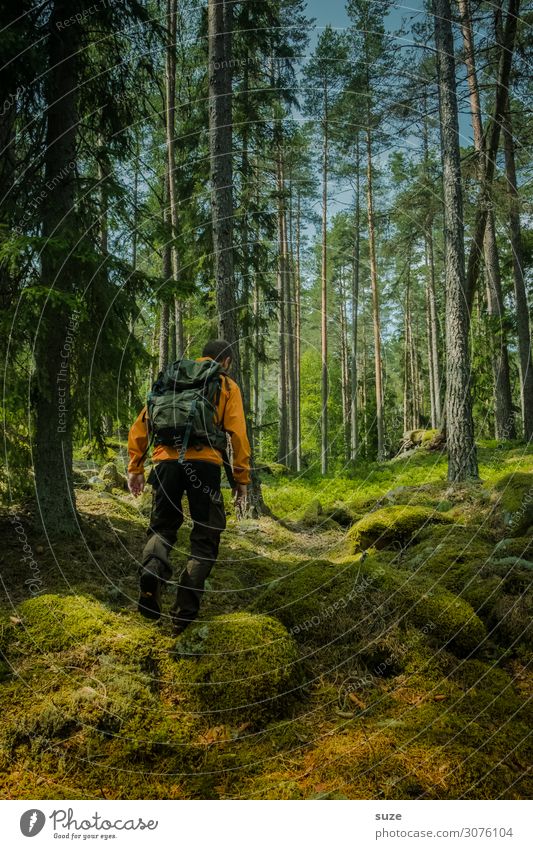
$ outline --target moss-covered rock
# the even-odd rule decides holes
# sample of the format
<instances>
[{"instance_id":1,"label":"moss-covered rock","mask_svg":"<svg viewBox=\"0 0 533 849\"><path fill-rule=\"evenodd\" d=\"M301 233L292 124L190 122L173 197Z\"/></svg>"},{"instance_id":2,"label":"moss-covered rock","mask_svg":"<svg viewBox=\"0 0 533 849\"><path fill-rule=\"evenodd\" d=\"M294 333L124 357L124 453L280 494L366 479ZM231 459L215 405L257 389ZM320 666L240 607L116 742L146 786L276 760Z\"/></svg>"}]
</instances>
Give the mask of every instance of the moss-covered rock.
<instances>
[{"instance_id":1,"label":"moss-covered rock","mask_svg":"<svg viewBox=\"0 0 533 849\"><path fill-rule=\"evenodd\" d=\"M38 653L60 651L67 648L85 643L104 634L111 636L114 632L113 628L118 618L97 601L86 596L63 596L51 594L45 594L25 601L19 607L18 612L22 622L12 630L12 638Z\"/></svg>"},{"instance_id":2,"label":"moss-covered rock","mask_svg":"<svg viewBox=\"0 0 533 849\"><path fill-rule=\"evenodd\" d=\"M235 613L191 625L178 641L175 651L176 661L176 680L181 690L185 690L201 714L212 714L215 722L237 721L258 724L283 712L289 700L297 694L302 682L297 645L282 624L271 617L246 613Z\"/></svg>"},{"instance_id":3,"label":"moss-covered rock","mask_svg":"<svg viewBox=\"0 0 533 849\"><path fill-rule=\"evenodd\" d=\"M278 618L299 643L322 648L320 660L327 664L328 659L342 655L344 648L351 649L355 643L365 642L377 633L375 610L383 599L374 597L372 581L360 571L360 564L353 559L342 565L326 561L306 561L295 566L287 563L285 574L267 586L255 601L254 609Z\"/></svg>"},{"instance_id":4,"label":"moss-covered rock","mask_svg":"<svg viewBox=\"0 0 533 849\"><path fill-rule=\"evenodd\" d=\"M453 521L450 517L431 509L420 506L401 505L381 508L369 514L354 524L349 533L349 538L353 545L355 550L364 550L371 547L386 548L395 544L402 547L409 543L413 537L420 529L429 524L445 524Z\"/></svg>"},{"instance_id":5,"label":"moss-covered rock","mask_svg":"<svg viewBox=\"0 0 533 849\"><path fill-rule=\"evenodd\" d=\"M429 577L410 573L385 564L379 557L369 557L361 567L385 597L384 609L386 620L393 620L392 611L406 623L423 630L433 641L460 656L476 650L486 637L485 627L470 605L462 598L456 596Z\"/></svg>"},{"instance_id":6,"label":"moss-covered rock","mask_svg":"<svg viewBox=\"0 0 533 849\"><path fill-rule=\"evenodd\" d=\"M486 625L491 632L491 637L498 643L507 648L512 648L514 652L521 653L523 649L531 651L531 642L533 631L533 592L529 591L519 595L500 593L495 597Z\"/></svg>"},{"instance_id":7,"label":"moss-covered rock","mask_svg":"<svg viewBox=\"0 0 533 849\"><path fill-rule=\"evenodd\" d=\"M20 606L18 619L3 626L3 652L9 663L10 674L6 677L0 696L3 725L0 737L0 756L8 766L15 757L31 757L34 768L42 768L45 760L51 770L61 770L62 759L66 758L71 772L76 770L77 759L84 765L88 757L94 767L87 779L89 787L93 778L98 783L100 771L135 770L141 762L157 762L157 768L178 771L191 768L199 753L197 744L198 724L183 692L178 692L168 667L176 668L167 655L173 642L142 621L112 613L92 598L48 595L26 601Z\"/></svg>"},{"instance_id":8,"label":"moss-covered rock","mask_svg":"<svg viewBox=\"0 0 533 849\"><path fill-rule=\"evenodd\" d=\"M118 470L116 463L112 462L108 462L101 468L99 477L112 488L121 489L126 489L126 478Z\"/></svg>"},{"instance_id":9,"label":"moss-covered rock","mask_svg":"<svg viewBox=\"0 0 533 849\"><path fill-rule=\"evenodd\" d=\"M515 472L503 476L497 482L494 489L497 502L502 512L507 535L513 537L520 537L533 523L533 473L523 472Z\"/></svg>"},{"instance_id":10,"label":"moss-covered rock","mask_svg":"<svg viewBox=\"0 0 533 849\"><path fill-rule=\"evenodd\" d=\"M431 525L418 533L403 562L404 566L416 572L435 576L442 585L456 593L461 593L465 588L481 571L494 554L494 543L477 528L452 525L437 526Z\"/></svg>"}]
</instances>

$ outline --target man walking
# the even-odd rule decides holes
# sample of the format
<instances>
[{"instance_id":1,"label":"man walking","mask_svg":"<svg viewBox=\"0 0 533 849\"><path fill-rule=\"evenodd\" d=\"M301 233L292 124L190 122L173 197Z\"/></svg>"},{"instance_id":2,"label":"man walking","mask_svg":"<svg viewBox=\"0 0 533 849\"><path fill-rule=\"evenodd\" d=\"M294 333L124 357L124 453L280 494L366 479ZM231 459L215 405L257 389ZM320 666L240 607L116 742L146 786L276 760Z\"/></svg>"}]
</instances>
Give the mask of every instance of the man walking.
<instances>
[{"instance_id":1,"label":"man walking","mask_svg":"<svg viewBox=\"0 0 533 849\"><path fill-rule=\"evenodd\" d=\"M144 460L152 437L154 445L153 458L154 464L147 481L153 488L153 500L147 543L143 552L140 574L139 612L145 617L157 620L161 614L161 584L173 576L168 556L183 522L182 499L186 493L193 526L190 536L190 556L180 576L175 604L171 611L174 633L179 634L197 617L206 580L217 558L220 536L227 524L221 492L221 472L228 433L231 440L233 458L232 481L234 499L238 508L244 505L250 480L250 452L240 388L228 375L232 359L231 345L223 340L211 340L203 349L202 357L195 361L182 360L172 365L160 376L149 397L148 405L144 407L129 432L128 445L130 460L128 468L128 487L135 497L144 490Z\"/></svg>"}]
</instances>

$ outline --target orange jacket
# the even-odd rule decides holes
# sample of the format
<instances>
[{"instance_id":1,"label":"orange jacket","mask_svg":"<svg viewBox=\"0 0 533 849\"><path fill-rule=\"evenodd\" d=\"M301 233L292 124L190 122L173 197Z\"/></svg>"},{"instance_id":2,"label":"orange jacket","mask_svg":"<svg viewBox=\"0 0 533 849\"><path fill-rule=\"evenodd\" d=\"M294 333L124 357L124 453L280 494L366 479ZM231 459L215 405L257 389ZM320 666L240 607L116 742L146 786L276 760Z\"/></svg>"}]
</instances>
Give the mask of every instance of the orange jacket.
<instances>
[{"instance_id":1,"label":"orange jacket","mask_svg":"<svg viewBox=\"0 0 533 849\"><path fill-rule=\"evenodd\" d=\"M246 484L250 483L250 447L246 432L246 426L241 392L236 382L224 374L222 381L220 397L217 409L218 424L230 435L233 452L233 475L237 483ZM128 472L138 474L144 472L143 457L147 451L149 438L147 430L146 415L147 410L145 406L130 429L128 439L128 450L130 458ZM185 460L200 460L222 465L222 456L220 451L207 445L188 448L185 454ZM180 450L172 447L160 445L154 448L152 460L156 462L163 460L178 459Z\"/></svg>"}]
</instances>

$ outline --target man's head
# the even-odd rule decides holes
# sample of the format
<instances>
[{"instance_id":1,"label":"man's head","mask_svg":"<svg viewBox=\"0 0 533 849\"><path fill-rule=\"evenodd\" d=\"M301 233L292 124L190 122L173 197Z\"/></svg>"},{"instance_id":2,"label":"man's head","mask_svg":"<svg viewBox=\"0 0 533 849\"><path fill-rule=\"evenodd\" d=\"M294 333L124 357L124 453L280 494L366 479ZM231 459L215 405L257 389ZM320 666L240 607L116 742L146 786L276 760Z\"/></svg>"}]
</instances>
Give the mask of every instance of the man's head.
<instances>
[{"instance_id":1,"label":"man's head","mask_svg":"<svg viewBox=\"0 0 533 849\"><path fill-rule=\"evenodd\" d=\"M218 339L208 341L204 347L202 353L202 357L209 357L223 365L225 371L229 371L233 357L233 353L231 344L225 340Z\"/></svg>"}]
</instances>

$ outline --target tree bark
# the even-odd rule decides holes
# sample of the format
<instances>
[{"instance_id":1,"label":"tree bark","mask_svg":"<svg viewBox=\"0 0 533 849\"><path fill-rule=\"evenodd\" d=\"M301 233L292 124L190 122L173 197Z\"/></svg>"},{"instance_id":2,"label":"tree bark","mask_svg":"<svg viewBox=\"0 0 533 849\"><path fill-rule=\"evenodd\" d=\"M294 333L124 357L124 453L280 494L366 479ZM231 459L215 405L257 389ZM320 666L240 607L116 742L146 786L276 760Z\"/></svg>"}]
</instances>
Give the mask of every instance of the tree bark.
<instances>
[{"instance_id":1,"label":"tree bark","mask_svg":"<svg viewBox=\"0 0 533 849\"><path fill-rule=\"evenodd\" d=\"M180 265L177 240L179 231L178 205L176 183L175 126L176 80L176 42L177 20L177 0L167 0L167 15L168 37L166 60L165 86L166 90L165 107L167 155L170 221L172 236L172 246L171 251L173 279L178 282L180 275ZM169 346L174 353L173 361L177 356L182 356L184 351L183 323L182 306L177 295L174 304L174 314L172 322L172 338Z\"/></svg>"},{"instance_id":2,"label":"tree bark","mask_svg":"<svg viewBox=\"0 0 533 849\"><path fill-rule=\"evenodd\" d=\"M374 361L376 404L377 452L378 462L385 457L383 409L382 368L381 343L379 289L377 268L373 198L373 167L372 156L371 119L369 107L367 115L366 141L367 149L367 199L368 233L370 268L372 300L373 327L374 339Z\"/></svg>"},{"instance_id":3,"label":"tree bark","mask_svg":"<svg viewBox=\"0 0 533 849\"><path fill-rule=\"evenodd\" d=\"M495 419L495 439L515 438L516 434L513 409L507 345L505 329L505 311L501 283L500 267L496 239L494 216L492 206L487 212L483 244L488 313L490 320L490 331L492 343L491 357L493 376ZM470 96L471 116L477 162L478 178L483 192L486 180L486 165L481 107L475 59L475 52L469 4L469 0L459 0L464 48L464 60L467 70L467 78Z\"/></svg>"},{"instance_id":4,"label":"tree bark","mask_svg":"<svg viewBox=\"0 0 533 849\"><path fill-rule=\"evenodd\" d=\"M531 350L531 335L529 317L529 307L524 272L522 238L520 215L520 201L517 184L513 131L509 103L504 114L504 129L506 184L509 197L509 229L513 260L513 275L519 358L521 401L524 436L529 443L533 438L533 366Z\"/></svg>"},{"instance_id":5,"label":"tree bark","mask_svg":"<svg viewBox=\"0 0 533 849\"><path fill-rule=\"evenodd\" d=\"M359 133L357 134L355 149L355 175L356 179L355 198L355 229L351 300L352 314L351 337L351 393L350 416L350 458L353 463L356 461L359 448L358 417L357 393L358 387L357 358L358 330L358 313L360 265L360 163Z\"/></svg>"},{"instance_id":6,"label":"tree bark","mask_svg":"<svg viewBox=\"0 0 533 849\"><path fill-rule=\"evenodd\" d=\"M507 97L515 43L520 0L509 0L508 12L501 40L501 48L493 111L490 127L486 132L487 140L484 146L485 150L484 177L480 192L480 197L474 225L474 231L468 259L466 282L466 294L469 313L471 311L479 272L480 260L483 248L487 217L490 207L490 190L493 180L500 137L500 133Z\"/></svg>"},{"instance_id":7,"label":"tree bark","mask_svg":"<svg viewBox=\"0 0 533 849\"><path fill-rule=\"evenodd\" d=\"M348 464L351 456L351 442L350 411L351 407L350 400L350 376L349 367L347 322L346 301L347 303L344 281L344 267L342 267L340 273L341 275L339 283L339 314L341 346L341 385L343 420L344 450L345 463Z\"/></svg>"},{"instance_id":8,"label":"tree bark","mask_svg":"<svg viewBox=\"0 0 533 849\"><path fill-rule=\"evenodd\" d=\"M328 302L327 293L327 234L328 212L328 94L327 83L325 83L323 99L324 105L323 148L322 199L322 237L321 286L321 471L322 475L326 475L328 471L328 455L329 451L328 436L328 340L327 317Z\"/></svg>"},{"instance_id":9,"label":"tree bark","mask_svg":"<svg viewBox=\"0 0 533 849\"><path fill-rule=\"evenodd\" d=\"M80 42L80 28L75 21L68 30L68 37L62 33L61 23L72 14L67 0L55 0L51 12L48 37L48 71L46 77L46 143L44 163L45 183L48 188L42 204L42 234L44 246L41 257L41 281L55 296L47 299L41 317L35 351L36 379L34 400L35 406L35 445L34 458L35 484L40 516L46 533L51 535L75 533L77 528L75 499L72 478L72 443L73 417L71 393L70 359L76 333L76 323L65 300L79 274L70 252L80 239L76 211L76 147L78 128L77 93L78 87L78 53Z\"/></svg>"},{"instance_id":10,"label":"tree bark","mask_svg":"<svg viewBox=\"0 0 533 849\"><path fill-rule=\"evenodd\" d=\"M284 184L281 141L278 138L277 165L277 188L279 253L278 258L278 334L279 356L278 387L278 412L279 424L278 447L278 462L287 464L289 451L288 430L288 408L287 363L286 306L287 255L285 224Z\"/></svg>"},{"instance_id":11,"label":"tree bark","mask_svg":"<svg viewBox=\"0 0 533 849\"><path fill-rule=\"evenodd\" d=\"M295 394L296 406L295 427L296 449L296 471L301 471L301 384L300 380L301 358L301 200L300 191L298 190L297 198L296 219L296 243L295 250L296 254L295 275Z\"/></svg>"},{"instance_id":12,"label":"tree bark","mask_svg":"<svg viewBox=\"0 0 533 849\"><path fill-rule=\"evenodd\" d=\"M232 0L209 0L208 7L209 114L209 125L213 251L216 298L220 336L232 344L234 351L233 373L239 382L241 378L240 358L239 353L233 254L232 129L231 19Z\"/></svg>"},{"instance_id":13,"label":"tree bark","mask_svg":"<svg viewBox=\"0 0 533 849\"><path fill-rule=\"evenodd\" d=\"M447 378L446 415L448 457L448 480L458 482L471 478L478 478L478 472L471 399L468 327L469 318L466 291L463 208L454 49L450 0L433 0L433 7L438 76L444 200L446 297L446 374Z\"/></svg>"}]
</instances>

